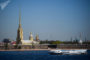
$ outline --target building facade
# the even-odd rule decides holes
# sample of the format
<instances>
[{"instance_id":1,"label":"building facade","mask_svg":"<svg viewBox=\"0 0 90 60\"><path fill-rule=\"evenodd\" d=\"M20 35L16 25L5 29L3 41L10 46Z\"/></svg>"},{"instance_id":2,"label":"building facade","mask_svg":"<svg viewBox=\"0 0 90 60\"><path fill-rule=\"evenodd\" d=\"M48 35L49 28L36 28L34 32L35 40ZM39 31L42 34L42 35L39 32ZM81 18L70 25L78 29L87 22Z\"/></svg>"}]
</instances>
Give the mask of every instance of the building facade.
<instances>
[{"instance_id":1,"label":"building facade","mask_svg":"<svg viewBox=\"0 0 90 60\"><path fill-rule=\"evenodd\" d=\"M24 40L23 37L23 30L21 24L21 11L19 11L19 26L17 32L16 45L17 47L22 46L28 45L27 46L29 47L31 45L35 45L39 44L39 41L36 41L39 40L39 38L36 34L36 38L38 40L35 40L33 38L32 32L30 32L29 40Z\"/></svg>"}]
</instances>

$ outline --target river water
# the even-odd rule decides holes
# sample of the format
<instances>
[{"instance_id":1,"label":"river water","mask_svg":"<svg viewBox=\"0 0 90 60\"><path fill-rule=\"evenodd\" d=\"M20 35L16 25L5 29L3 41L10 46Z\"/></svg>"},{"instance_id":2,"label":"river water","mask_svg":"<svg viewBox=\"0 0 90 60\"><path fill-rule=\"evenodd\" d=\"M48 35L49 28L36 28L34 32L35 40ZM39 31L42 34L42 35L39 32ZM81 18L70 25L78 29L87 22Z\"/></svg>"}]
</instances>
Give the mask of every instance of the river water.
<instances>
[{"instance_id":1,"label":"river water","mask_svg":"<svg viewBox=\"0 0 90 60\"><path fill-rule=\"evenodd\" d=\"M84 55L52 55L48 54L48 51L0 51L0 60L90 60L90 50L88 50L88 53Z\"/></svg>"}]
</instances>

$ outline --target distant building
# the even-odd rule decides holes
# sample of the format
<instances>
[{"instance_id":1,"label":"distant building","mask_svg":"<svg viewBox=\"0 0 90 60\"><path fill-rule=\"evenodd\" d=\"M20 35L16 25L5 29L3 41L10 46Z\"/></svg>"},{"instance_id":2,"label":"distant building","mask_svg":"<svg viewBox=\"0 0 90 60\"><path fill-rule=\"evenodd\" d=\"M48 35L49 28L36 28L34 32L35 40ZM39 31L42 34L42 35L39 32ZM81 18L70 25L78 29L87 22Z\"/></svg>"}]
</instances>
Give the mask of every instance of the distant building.
<instances>
[{"instance_id":1,"label":"distant building","mask_svg":"<svg viewBox=\"0 0 90 60\"><path fill-rule=\"evenodd\" d=\"M40 38L36 35L36 40L33 39L32 31L30 34L29 40L23 40L23 30L21 26L21 12L19 12L19 26L17 32L16 44L17 46L22 45L28 45L39 44L39 41L36 41Z\"/></svg>"},{"instance_id":2,"label":"distant building","mask_svg":"<svg viewBox=\"0 0 90 60\"><path fill-rule=\"evenodd\" d=\"M39 41L39 37L37 33L36 35L36 39L34 40Z\"/></svg>"},{"instance_id":3,"label":"distant building","mask_svg":"<svg viewBox=\"0 0 90 60\"><path fill-rule=\"evenodd\" d=\"M12 45L16 45L16 41L12 41L11 43Z\"/></svg>"},{"instance_id":4,"label":"distant building","mask_svg":"<svg viewBox=\"0 0 90 60\"><path fill-rule=\"evenodd\" d=\"M21 44L21 40L23 40L23 30L21 26L21 12L19 12L19 26L17 32L16 45Z\"/></svg>"},{"instance_id":5,"label":"distant building","mask_svg":"<svg viewBox=\"0 0 90 60\"><path fill-rule=\"evenodd\" d=\"M30 45L35 44L33 45L39 44L39 42L33 39L33 36L31 31L30 35L29 40L21 40L22 45Z\"/></svg>"},{"instance_id":6,"label":"distant building","mask_svg":"<svg viewBox=\"0 0 90 60\"><path fill-rule=\"evenodd\" d=\"M81 36L81 32L80 34L80 38L79 43L82 44L83 42Z\"/></svg>"}]
</instances>

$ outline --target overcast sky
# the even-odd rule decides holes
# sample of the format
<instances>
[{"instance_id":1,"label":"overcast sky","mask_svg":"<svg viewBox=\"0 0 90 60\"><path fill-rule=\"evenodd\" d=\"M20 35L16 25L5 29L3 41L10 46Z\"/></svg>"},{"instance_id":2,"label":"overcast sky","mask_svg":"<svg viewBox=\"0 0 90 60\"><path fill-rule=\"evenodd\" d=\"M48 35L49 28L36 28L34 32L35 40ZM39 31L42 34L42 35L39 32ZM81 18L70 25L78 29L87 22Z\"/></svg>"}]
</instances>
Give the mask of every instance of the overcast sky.
<instances>
[{"instance_id":1,"label":"overcast sky","mask_svg":"<svg viewBox=\"0 0 90 60\"><path fill-rule=\"evenodd\" d=\"M34 33L33 34L34 39L36 37L34 36L38 33L39 34L39 38L42 40L47 40L45 39L52 40L60 40L64 41L66 40L70 40L72 36L72 39L78 38L79 40L80 32L82 32L82 40L86 39L84 38L86 37L89 41L90 39L90 0L0 0L0 40L3 40L5 38L9 38L15 40L16 40L17 32L19 21L19 8L21 8L21 20L24 36L24 40L28 40L29 38L30 32Z\"/></svg>"}]
</instances>

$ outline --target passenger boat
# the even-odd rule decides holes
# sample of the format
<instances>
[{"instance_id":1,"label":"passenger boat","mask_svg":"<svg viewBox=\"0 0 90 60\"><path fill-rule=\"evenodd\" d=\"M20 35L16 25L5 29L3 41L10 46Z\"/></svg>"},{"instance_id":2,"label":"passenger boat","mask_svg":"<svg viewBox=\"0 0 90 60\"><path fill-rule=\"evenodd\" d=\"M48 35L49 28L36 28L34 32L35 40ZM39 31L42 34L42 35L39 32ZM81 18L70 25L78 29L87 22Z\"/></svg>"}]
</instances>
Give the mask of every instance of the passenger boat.
<instances>
[{"instance_id":1,"label":"passenger boat","mask_svg":"<svg viewBox=\"0 0 90 60\"><path fill-rule=\"evenodd\" d=\"M73 50L63 50L59 49L61 50L50 50L49 53L53 55L58 55L67 54L71 55L69 54L86 54L87 53L87 49L79 49L75 50L77 49Z\"/></svg>"}]
</instances>

